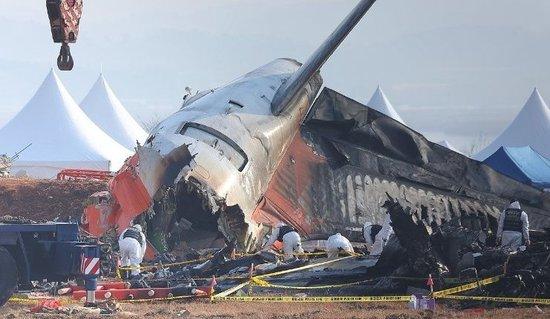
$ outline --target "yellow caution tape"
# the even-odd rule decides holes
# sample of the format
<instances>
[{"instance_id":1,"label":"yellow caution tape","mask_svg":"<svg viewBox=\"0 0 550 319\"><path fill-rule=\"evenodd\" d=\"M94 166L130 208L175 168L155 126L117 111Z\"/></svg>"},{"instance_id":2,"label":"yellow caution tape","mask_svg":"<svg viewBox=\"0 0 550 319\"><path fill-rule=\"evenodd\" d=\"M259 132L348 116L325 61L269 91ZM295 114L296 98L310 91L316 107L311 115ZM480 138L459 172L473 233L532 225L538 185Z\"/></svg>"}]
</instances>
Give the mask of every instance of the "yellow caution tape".
<instances>
[{"instance_id":1,"label":"yellow caution tape","mask_svg":"<svg viewBox=\"0 0 550 319\"><path fill-rule=\"evenodd\" d=\"M262 302L394 302L392 301L399 302L401 301L406 302L410 301L411 296L337 296L315 297L303 297L281 296L212 296L211 301L228 301L251 302L257 301ZM480 301L486 301L514 303L550 305L550 299L540 298L525 298L503 297L466 296L445 295L436 298L440 299L469 300Z\"/></svg>"},{"instance_id":2,"label":"yellow caution tape","mask_svg":"<svg viewBox=\"0 0 550 319\"><path fill-rule=\"evenodd\" d=\"M330 285L336 287L354 285L370 281L380 280L385 278L390 279L416 280L419 281L425 281L429 278L419 277L414 277L392 276L380 276L382 277L377 277L360 281L338 285ZM216 281L233 280L248 279L251 277L243 275L238 276L224 276L216 277ZM476 280L461 280L458 278L444 278L443 280L448 283L463 283L461 284L476 282ZM193 277L190 279L197 280L212 280L212 277ZM293 288L296 286L286 286L283 288ZM435 277L434 280L438 280Z\"/></svg>"},{"instance_id":3,"label":"yellow caution tape","mask_svg":"<svg viewBox=\"0 0 550 319\"><path fill-rule=\"evenodd\" d=\"M292 286L273 284L269 282L262 280L263 279L252 278L252 284L254 284L261 287L278 288L286 289L305 290L325 289L346 287L350 286L357 285L371 281L375 280L377 279L370 279L353 282L349 283L339 284L328 285L312 286Z\"/></svg>"},{"instance_id":4,"label":"yellow caution tape","mask_svg":"<svg viewBox=\"0 0 550 319\"><path fill-rule=\"evenodd\" d=\"M137 266L122 267L116 268L119 270L132 270L136 269L143 270L156 268L161 267L165 268L166 267L171 267L183 265L190 264L198 262L205 261L209 260L212 257L206 257L204 258L203 258L192 260L174 263L166 264L159 264L147 266L143 266L135 267Z\"/></svg>"},{"instance_id":5,"label":"yellow caution tape","mask_svg":"<svg viewBox=\"0 0 550 319\"><path fill-rule=\"evenodd\" d=\"M476 280L475 279L465 280L461 280L460 278L452 277L448 277L444 278L431 278L435 281L440 280L446 283L452 283L459 284L476 282ZM426 277L417 277L397 276L382 276L384 277L379 277L382 278L394 279L411 280L422 281L426 281L430 278Z\"/></svg>"},{"instance_id":6,"label":"yellow caution tape","mask_svg":"<svg viewBox=\"0 0 550 319\"><path fill-rule=\"evenodd\" d=\"M256 277L252 278L252 284L262 287L277 288L285 289L306 290L325 289L346 287L361 284L378 280L383 278L398 279L402 279L427 280L427 278L411 277L400 277L390 276L388 277L383 277L367 279L348 283L328 285L312 286L292 286L276 284L260 279ZM235 277L235 279L244 279L248 277ZM456 282L465 282L463 281L458 281L458 278L456 278ZM220 280L227 279L231 279L229 278L220 278ZM468 281L468 283L472 283L472 281Z\"/></svg>"},{"instance_id":7,"label":"yellow caution tape","mask_svg":"<svg viewBox=\"0 0 550 319\"><path fill-rule=\"evenodd\" d=\"M244 279L248 279L251 277L247 276L242 276L242 275L240 276L224 276L216 277L216 280L218 281L231 280ZM197 280L212 280L212 277L193 277L190 279Z\"/></svg>"},{"instance_id":8,"label":"yellow caution tape","mask_svg":"<svg viewBox=\"0 0 550 319\"><path fill-rule=\"evenodd\" d=\"M249 283L248 281L226 290L216 295L211 296L211 299L215 297L225 297L249 285Z\"/></svg>"},{"instance_id":9,"label":"yellow caution tape","mask_svg":"<svg viewBox=\"0 0 550 319\"><path fill-rule=\"evenodd\" d=\"M146 266L142 266L136 267L137 266L120 267L116 270L131 270L138 269L143 270L156 268L161 267L171 267L189 264L209 260L212 256L208 257L186 261L174 263L166 264L159 264ZM315 256L326 255L326 252L317 252L315 253L307 253L295 254L295 256ZM252 256L256 254L237 254L237 256ZM363 256L360 254L354 254L351 256L346 257L354 257ZM278 254L277 255L282 257L284 255Z\"/></svg>"},{"instance_id":10,"label":"yellow caution tape","mask_svg":"<svg viewBox=\"0 0 550 319\"><path fill-rule=\"evenodd\" d=\"M15 303L24 303L33 304L38 302L42 300L40 299L35 299L17 298L13 297L9 299L8 302Z\"/></svg>"},{"instance_id":11,"label":"yellow caution tape","mask_svg":"<svg viewBox=\"0 0 550 319\"><path fill-rule=\"evenodd\" d=\"M256 278L262 278L281 275L284 274L296 272L317 267L322 266L341 261L352 258L355 256L348 256L335 259L334 259L323 262L311 264L296 268L281 271L272 273L265 274L257 276L254 277Z\"/></svg>"},{"instance_id":12,"label":"yellow caution tape","mask_svg":"<svg viewBox=\"0 0 550 319\"><path fill-rule=\"evenodd\" d=\"M333 296L311 297L276 296L246 296L242 297L236 296L227 296L223 297L219 296L212 296L211 298L212 302L219 301L255 302L283 302L287 303L292 302L300 303L311 302L384 302L408 302L412 298L409 296Z\"/></svg>"},{"instance_id":13,"label":"yellow caution tape","mask_svg":"<svg viewBox=\"0 0 550 319\"><path fill-rule=\"evenodd\" d=\"M35 304L42 301L56 299L60 301L62 305L65 304L72 304L79 303L79 301L67 298L57 298L53 297L43 298L28 298L12 297L7 301L9 302L16 303Z\"/></svg>"},{"instance_id":14,"label":"yellow caution tape","mask_svg":"<svg viewBox=\"0 0 550 319\"><path fill-rule=\"evenodd\" d=\"M149 302L168 301L179 300L184 299L197 298L197 296L193 295L187 295L183 296L179 296L169 297L160 298L140 299L134 299L120 300L116 300L116 302L123 303L145 303Z\"/></svg>"},{"instance_id":15,"label":"yellow caution tape","mask_svg":"<svg viewBox=\"0 0 550 319\"><path fill-rule=\"evenodd\" d=\"M321 266L340 261L348 259L355 256L347 256L340 258L334 259L319 263L311 264L300 267L262 275L252 277L251 280L243 283L220 293L211 297L211 298L220 297L225 297L245 287L251 283L257 282L263 284L268 283L264 280L260 281L260 279L272 276L276 276L280 275L299 271Z\"/></svg>"},{"instance_id":16,"label":"yellow caution tape","mask_svg":"<svg viewBox=\"0 0 550 319\"><path fill-rule=\"evenodd\" d=\"M307 253L303 252L305 253L295 253L292 255L297 256L307 256L305 257L312 256L318 256L327 255L327 253L325 252L317 252ZM240 257L253 256L257 254L242 253L238 253L234 255ZM284 257L284 254L278 253L279 252L270 251L274 254L280 257Z\"/></svg>"},{"instance_id":17,"label":"yellow caution tape","mask_svg":"<svg viewBox=\"0 0 550 319\"><path fill-rule=\"evenodd\" d=\"M194 295L187 295L185 296L181 296L169 297L159 298L141 299L115 300L115 302L124 303L138 303L147 302L168 301L193 298L198 297ZM35 304L41 301L53 299L55 298L42 298L38 299L22 298L17 298L13 297L8 300L8 302L18 303L31 304ZM78 300L68 299L61 299L61 304L64 305L82 303Z\"/></svg>"},{"instance_id":18,"label":"yellow caution tape","mask_svg":"<svg viewBox=\"0 0 550 319\"><path fill-rule=\"evenodd\" d=\"M433 293L433 297L438 297L445 296L458 293L461 292L471 290L482 286L487 285L498 282L501 276L500 275L498 276L492 277L471 283L443 290L437 291Z\"/></svg>"},{"instance_id":19,"label":"yellow caution tape","mask_svg":"<svg viewBox=\"0 0 550 319\"><path fill-rule=\"evenodd\" d=\"M314 252L312 253L303 253L293 254L296 256L318 256L327 255L327 252Z\"/></svg>"},{"instance_id":20,"label":"yellow caution tape","mask_svg":"<svg viewBox=\"0 0 550 319\"><path fill-rule=\"evenodd\" d=\"M530 298L508 297L500 297L478 296L464 296L448 295L444 295L436 298L441 299L465 300L472 301L488 301L499 302L514 303L529 304L533 304L550 305L550 299L542 298Z\"/></svg>"}]
</instances>

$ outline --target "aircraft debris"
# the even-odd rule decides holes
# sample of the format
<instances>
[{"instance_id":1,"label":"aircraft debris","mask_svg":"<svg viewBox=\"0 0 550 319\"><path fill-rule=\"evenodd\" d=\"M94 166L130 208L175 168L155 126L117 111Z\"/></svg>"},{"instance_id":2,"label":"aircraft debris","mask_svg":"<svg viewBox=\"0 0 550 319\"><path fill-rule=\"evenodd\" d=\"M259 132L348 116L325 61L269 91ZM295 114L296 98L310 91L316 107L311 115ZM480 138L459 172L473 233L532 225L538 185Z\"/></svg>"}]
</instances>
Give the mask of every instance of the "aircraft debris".
<instances>
[{"instance_id":1,"label":"aircraft debris","mask_svg":"<svg viewBox=\"0 0 550 319\"><path fill-rule=\"evenodd\" d=\"M483 227L484 223L477 217L466 216L454 219L439 226L431 227L418 218L420 212L410 207L404 207L396 200L390 197L385 204L390 213L397 243L387 246L375 267L379 273L393 268L389 275L394 276L423 276L434 275L436 288L442 289L446 279L455 278L474 281L500 275L499 281L484 288L483 293L494 296L546 298L550 296L548 284L550 277L550 231L537 232L537 242L516 253L509 254L501 248L496 247L495 228ZM405 256L399 265L395 265L396 251ZM477 294L481 291L473 291L469 294Z\"/></svg>"}]
</instances>

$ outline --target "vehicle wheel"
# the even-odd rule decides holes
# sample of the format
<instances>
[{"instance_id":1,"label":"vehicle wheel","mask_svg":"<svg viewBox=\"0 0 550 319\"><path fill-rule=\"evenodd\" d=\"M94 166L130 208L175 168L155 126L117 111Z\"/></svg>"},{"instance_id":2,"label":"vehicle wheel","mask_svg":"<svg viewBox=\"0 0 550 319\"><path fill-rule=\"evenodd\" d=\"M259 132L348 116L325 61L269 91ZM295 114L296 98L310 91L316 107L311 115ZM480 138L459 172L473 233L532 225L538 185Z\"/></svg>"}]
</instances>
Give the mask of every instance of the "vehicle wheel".
<instances>
[{"instance_id":1,"label":"vehicle wheel","mask_svg":"<svg viewBox=\"0 0 550 319\"><path fill-rule=\"evenodd\" d=\"M17 288L17 267L15 261L11 255L4 247L0 246L0 307L4 305L8 300Z\"/></svg>"}]
</instances>

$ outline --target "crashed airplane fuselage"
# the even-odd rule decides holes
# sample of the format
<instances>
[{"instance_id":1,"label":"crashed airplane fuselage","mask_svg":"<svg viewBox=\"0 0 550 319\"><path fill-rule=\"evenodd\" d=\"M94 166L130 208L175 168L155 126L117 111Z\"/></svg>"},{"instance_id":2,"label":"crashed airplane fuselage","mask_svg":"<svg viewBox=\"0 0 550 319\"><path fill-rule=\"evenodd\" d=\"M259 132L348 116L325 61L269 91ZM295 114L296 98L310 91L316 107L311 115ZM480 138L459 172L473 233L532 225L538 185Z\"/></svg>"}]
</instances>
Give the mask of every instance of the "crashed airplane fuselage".
<instances>
[{"instance_id":1,"label":"crashed airplane fuselage","mask_svg":"<svg viewBox=\"0 0 550 319\"><path fill-rule=\"evenodd\" d=\"M440 221L449 215L476 214L496 215L505 198L516 196L536 206L541 214L545 215L550 205L536 190L502 177L479 163L433 145L418 133L339 94L325 90L315 101L323 84L319 69L373 4L374 0L362 0L330 36L303 65L291 59L278 59L249 73L225 86L201 93L185 101L181 109L157 125L144 145L137 147L136 152L110 182L110 192L94 195L83 216L83 224L90 233L98 236L113 228L121 231L145 211L148 235L157 246L165 245L167 239L183 242L201 241L208 248L217 240L235 240L240 248L247 250L258 247L270 227L280 221L290 224L306 236L325 236L334 232L357 228L365 221L378 222L385 211L379 207L386 199L386 192L419 208L426 222Z\"/></svg>"},{"instance_id":2,"label":"crashed airplane fuselage","mask_svg":"<svg viewBox=\"0 0 550 319\"><path fill-rule=\"evenodd\" d=\"M261 225L251 219L251 215L267 188L271 177L322 85L319 69L375 2L375 0L361 0L329 37L302 66L292 59L279 59L247 74L226 86L202 93L186 102L180 110L159 124L143 146L138 146L135 155L129 159L111 182L109 194L100 194L95 196L96 201L87 207L83 219L83 224L93 235L100 235L113 226L118 226L119 230L127 227L131 220L153 206L157 206L156 223L167 227L180 222L187 226L186 230L201 228L203 234L221 232L226 239L236 239L241 247L247 249L255 246L261 237ZM164 218L157 211L171 205L171 216ZM167 196L173 199L168 205L163 205Z\"/></svg>"},{"instance_id":3,"label":"crashed airplane fuselage","mask_svg":"<svg viewBox=\"0 0 550 319\"><path fill-rule=\"evenodd\" d=\"M133 202L129 206L135 205L136 194L127 194L116 189L127 187L126 176L131 169L134 179L126 193L132 193L132 187L143 190L140 195L142 204L132 210L121 208L125 213L116 223L122 228L133 218L147 209L155 199L161 200L166 189L177 186L179 202L186 207L177 207L177 219L184 218L191 224L210 228L202 231L215 233L218 229L227 239L237 239L240 244L246 247L254 246L261 230L260 225L250 219L251 213L264 192L280 160L322 85L322 80L318 72L314 75L291 105L283 112L276 116L271 113L271 103L277 90L300 66L298 62L288 59L278 59L249 73L225 86L201 93L185 102L181 109L157 125L144 145L137 147L135 154L110 184L117 203ZM110 226L107 219L88 216L87 222L103 221L105 229ZM107 214L118 214L111 210Z\"/></svg>"},{"instance_id":4,"label":"crashed airplane fuselage","mask_svg":"<svg viewBox=\"0 0 550 319\"><path fill-rule=\"evenodd\" d=\"M236 239L246 247L250 247L259 234L259 225L250 219L251 213L264 192L283 154L322 85L321 75L316 74L305 87L293 104L282 113L276 116L271 113L271 102L277 89L301 66L295 60L279 59L247 74L226 86L201 94L197 98L184 104L181 110L166 119L156 127L145 145L137 149L138 164L137 173L151 197L158 191L179 183L177 196L184 206L177 209L191 225L203 223L214 228L209 231L219 229L227 239ZM209 224L208 218L218 214ZM191 197L186 200L181 197Z\"/></svg>"}]
</instances>

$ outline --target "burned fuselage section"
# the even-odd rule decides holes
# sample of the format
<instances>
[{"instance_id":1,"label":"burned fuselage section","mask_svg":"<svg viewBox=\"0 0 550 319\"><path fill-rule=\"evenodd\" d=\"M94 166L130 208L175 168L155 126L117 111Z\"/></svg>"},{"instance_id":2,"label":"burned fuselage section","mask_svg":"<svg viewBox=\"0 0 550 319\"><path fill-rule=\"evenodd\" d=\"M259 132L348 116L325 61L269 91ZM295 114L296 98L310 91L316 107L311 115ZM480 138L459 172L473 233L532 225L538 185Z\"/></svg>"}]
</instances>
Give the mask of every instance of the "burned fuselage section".
<instances>
[{"instance_id":1,"label":"burned fuselage section","mask_svg":"<svg viewBox=\"0 0 550 319\"><path fill-rule=\"evenodd\" d=\"M547 226L549 222L550 210L548 194L508 178L480 163L428 141L420 134L392 119L330 89L324 89L312 107L299 131L295 136L270 184L268 189L253 215L253 219L268 222L275 219L285 220L311 237L321 238L333 233L348 230L360 230L365 221L381 223L386 210L382 205L387 199L387 194L420 212L419 217L430 227L458 217L466 225L473 219L485 229L494 229L496 222L495 218L512 197L522 201L534 225Z\"/></svg>"}]
</instances>

